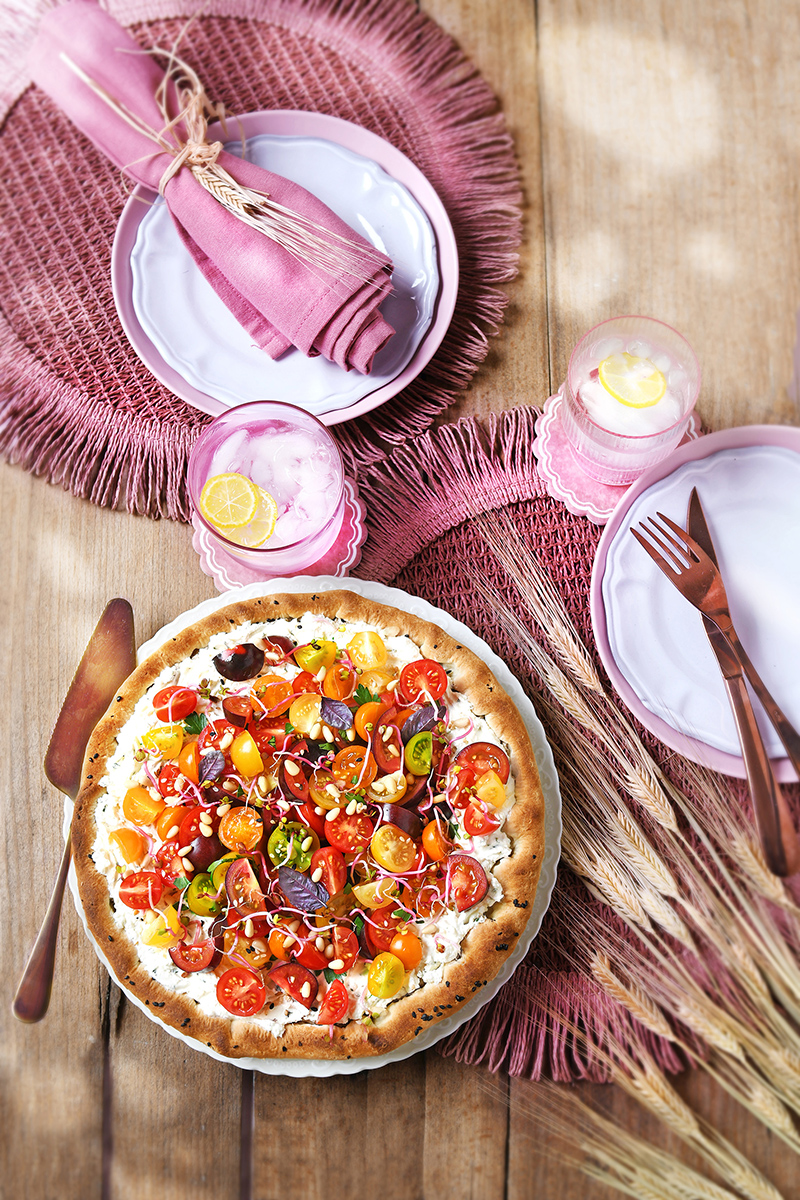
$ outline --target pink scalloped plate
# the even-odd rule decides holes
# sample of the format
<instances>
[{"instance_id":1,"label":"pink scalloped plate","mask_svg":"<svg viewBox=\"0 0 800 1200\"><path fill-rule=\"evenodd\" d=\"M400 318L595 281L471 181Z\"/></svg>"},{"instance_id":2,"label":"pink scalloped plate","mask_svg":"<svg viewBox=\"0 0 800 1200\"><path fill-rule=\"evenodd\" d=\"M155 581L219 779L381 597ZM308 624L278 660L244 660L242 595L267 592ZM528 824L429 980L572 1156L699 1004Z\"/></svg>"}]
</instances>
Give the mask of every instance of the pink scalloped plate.
<instances>
[{"instance_id":1,"label":"pink scalloped plate","mask_svg":"<svg viewBox=\"0 0 800 1200\"><path fill-rule=\"evenodd\" d=\"M303 569L303 575L345 577L361 559L361 548L367 536L365 521L366 509L358 494L357 486L352 480L344 478L344 512L341 529L332 547L315 563ZM285 575L285 570L272 574L252 568L230 555L212 536L195 514L192 521L194 529L192 544L199 556L201 570L213 579L218 591L222 592Z\"/></svg>"},{"instance_id":2,"label":"pink scalloped plate","mask_svg":"<svg viewBox=\"0 0 800 1200\"><path fill-rule=\"evenodd\" d=\"M709 434L679 448L629 488L608 522L600 540L593 568L590 596L591 619L600 656L615 689L637 719L662 742L686 757L730 776L745 778L745 770L721 674L698 615L630 536L629 527L660 510L684 527L691 488L696 486L708 519L737 631L757 668L791 721L800 728L800 504L800 428L753 425ZM796 775L773 728L756 702L757 719L779 781L795 781Z\"/></svg>"}]
</instances>

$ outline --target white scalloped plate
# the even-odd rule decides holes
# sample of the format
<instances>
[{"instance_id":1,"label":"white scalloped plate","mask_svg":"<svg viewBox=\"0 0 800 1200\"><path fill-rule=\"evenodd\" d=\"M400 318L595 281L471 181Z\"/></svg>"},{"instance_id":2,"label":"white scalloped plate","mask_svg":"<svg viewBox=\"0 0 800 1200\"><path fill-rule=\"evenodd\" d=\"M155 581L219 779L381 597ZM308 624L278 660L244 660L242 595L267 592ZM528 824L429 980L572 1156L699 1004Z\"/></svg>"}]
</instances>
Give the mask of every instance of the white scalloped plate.
<instances>
[{"instance_id":1,"label":"white scalloped plate","mask_svg":"<svg viewBox=\"0 0 800 1200\"><path fill-rule=\"evenodd\" d=\"M531 739L545 801L545 847L538 886L528 925L516 948L493 980L455 1014L425 1030L417 1039L376 1058L335 1061L324 1060L227 1058L168 1026L132 992L122 987L127 998L173 1037L219 1061L266 1074L304 1078L353 1074L407 1059L455 1032L493 998L523 959L540 928L555 885L561 838L561 797L552 752L534 708L511 671L478 636L447 613L403 591L372 582L350 578L344 587L369 599L395 607L436 624L484 660L518 708ZM317 592L342 588L342 579L323 576L273 580L240 588L203 602L175 619L139 648L138 658L143 659L183 629L229 603L278 592ZM68 879L77 910L96 953L120 988L100 947L87 927L72 866ZM66 829L71 817L71 803L65 802Z\"/></svg>"}]
</instances>

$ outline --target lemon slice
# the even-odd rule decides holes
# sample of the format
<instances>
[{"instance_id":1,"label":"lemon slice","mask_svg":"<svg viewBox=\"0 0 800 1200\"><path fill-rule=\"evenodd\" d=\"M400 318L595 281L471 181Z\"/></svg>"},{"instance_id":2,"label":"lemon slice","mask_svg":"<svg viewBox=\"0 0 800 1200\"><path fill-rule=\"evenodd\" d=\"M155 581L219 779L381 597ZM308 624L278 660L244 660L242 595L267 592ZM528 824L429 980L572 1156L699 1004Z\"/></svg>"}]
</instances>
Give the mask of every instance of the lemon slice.
<instances>
[{"instance_id":1,"label":"lemon slice","mask_svg":"<svg viewBox=\"0 0 800 1200\"><path fill-rule=\"evenodd\" d=\"M257 509L252 519L245 525L226 530L226 537L237 544L249 548L260 548L271 537L274 531L278 514L278 507L272 495L259 487L257 487L259 498Z\"/></svg>"},{"instance_id":2,"label":"lemon slice","mask_svg":"<svg viewBox=\"0 0 800 1200\"><path fill-rule=\"evenodd\" d=\"M666 389L666 380L664 375L649 359L638 357L625 352L612 354L599 363L598 372L600 381L605 389L617 400L627 406L634 408L646 408L654 405L664 396Z\"/></svg>"},{"instance_id":3,"label":"lemon slice","mask_svg":"<svg viewBox=\"0 0 800 1200\"><path fill-rule=\"evenodd\" d=\"M227 530L245 525L252 520L256 513L259 502L259 489L244 475L237 473L230 473L211 476L204 486L200 498L200 509L204 517L218 529Z\"/></svg>"}]
</instances>

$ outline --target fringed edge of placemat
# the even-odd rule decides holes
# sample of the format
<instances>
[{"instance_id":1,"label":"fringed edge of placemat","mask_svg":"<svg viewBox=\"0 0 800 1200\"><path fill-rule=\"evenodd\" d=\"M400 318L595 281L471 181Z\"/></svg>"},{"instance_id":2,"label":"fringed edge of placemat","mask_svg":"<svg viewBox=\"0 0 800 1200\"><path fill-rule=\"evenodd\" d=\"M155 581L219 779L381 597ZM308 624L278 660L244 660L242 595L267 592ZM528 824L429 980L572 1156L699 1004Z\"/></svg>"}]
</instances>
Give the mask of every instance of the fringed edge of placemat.
<instances>
[{"instance_id":1,"label":"fringed edge of placemat","mask_svg":"<svg viewBox=\"0 0 800 1200\"><path fill-rule=\"evenodd\" d=\"M395 577L426 545L466 519L499 506L544 495L546 490L534 467L533 442L538 409L522 406L482 418L466 418L422 436L413 445L395 450L390 460L366 469L359 477L360 493L367 506L368 537L356 575L386 583Z\"/></svg>"},{"instance_id":2,"label":"fringed edge of placemat","mask_svg":"<svg viewBox=\"0 0 800 1200\"><path fill-rule=\"evenodd\" d=\"M412 112L415 132L433 147L427 161L420 164L446 205L461 256L459 295L453 320L437 353L418 378L397 397L367 415L334 429L351 474L383 459L389 448L421 434L467 387L501 325L508 298L499 286L516 276L522 227L520 176L513 145L493 91L448 34L406 0L217 0L208 16L263 20L322 40L352 62L394 100L398 113ZM0 448L28 469L95 503L181 520L189 519L184 483L189 450L196 435L172 425L166 438L153 423L129 414L108 414L103 403L84 397L40 363L8 326L0 423L5 433ZM0 120L29 83L24 58L39 17L36 9L16 25L16 14L9 18L14 54L0 52ZM111 12L125 25L195 15L195 4L170 0L110 3ZM75 463L75 445L83 446L82 457L99 451L103 455L85 466ZM81 402L77 418L65 403L70 394ZM434 145L437 135L447 138L446 152L439 156ZM376 63L384 74L376 81Z\"/></svg>"}]
</instances>

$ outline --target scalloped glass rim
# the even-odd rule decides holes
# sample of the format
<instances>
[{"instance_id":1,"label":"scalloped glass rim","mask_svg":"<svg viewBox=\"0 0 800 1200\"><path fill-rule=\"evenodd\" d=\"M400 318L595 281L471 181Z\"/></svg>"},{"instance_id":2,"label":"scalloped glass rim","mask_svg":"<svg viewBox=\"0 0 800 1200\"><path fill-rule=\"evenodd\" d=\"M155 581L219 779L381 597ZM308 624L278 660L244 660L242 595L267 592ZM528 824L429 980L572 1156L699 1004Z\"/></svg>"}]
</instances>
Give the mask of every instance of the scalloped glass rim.
<instances>
[{"instance_id":1,"label":"scalloped glass rim","mask_svg":"<svg viewBox=\"0 0 800 1200\"><path fill-rule=\"evenodd\" d=\"M560 789L552 753L542 725L521 685L501 659L478 636L446 612L406 592L377 583L349 578L344 586L356 593L432 621L473 651L486 663L517 706L531 738L545 801L545 848L536 895L526 931L496 977L455 1015L433 1025L413 1041L377 1058L338 1061L269 1059L229 1059L187 1037L179 1031L161 1023L157 1015L134 994L121 985L109 967L102 950L88 929L77 889L74 867L70 866L69 883L76 908L93 948L127 998L171 1036L223 1063L266 1074L304 1078L355 1074L404 1060L431 1047L457 1030L493 998L519 965L539 931L555 886L562 834ZM140 661L187 626L227 604L277 592L300 592L339 589L343 586L341 578L304 576L248 585L203 602L174 619L138 649ZM65 832L71 819L72 803L65 797Z\"/></svg>"}]
</instances>

